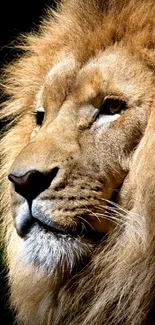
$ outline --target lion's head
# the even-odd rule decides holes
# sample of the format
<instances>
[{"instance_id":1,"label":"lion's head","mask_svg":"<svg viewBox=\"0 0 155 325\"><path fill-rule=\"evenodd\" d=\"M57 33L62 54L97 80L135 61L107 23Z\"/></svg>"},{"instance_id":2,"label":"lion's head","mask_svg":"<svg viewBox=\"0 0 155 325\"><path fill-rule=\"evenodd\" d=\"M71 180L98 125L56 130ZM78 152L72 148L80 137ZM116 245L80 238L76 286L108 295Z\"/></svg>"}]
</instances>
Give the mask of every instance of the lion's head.
<instances>
[{"instance_id":1,"label":"lion's head","mask_svg":"<svg viewBox=\"0 0 155 325\"><path fill-rule=\"evenodd\" d=\"M25 54L6 70L7 76L4 87L9 98L4 104L1 118L11 118L11 125L2 140L3 160L2 204L5 228L11 292L11 302L17 311L17 320L22 324L78 325L135 324L140 325L150 321L150 312L153 304L154 270L154 183L154 158L152 153L155 145L154 132L154 76L155 60L154 51L155 37L154 33L155 23L154 19L155 9L154 0L149 0L146 5L145 0L113 1L81 1L67 0L62 2L52 18L50 12L48 18L43 22L40 33L29 36L24 44Z\"/></svg>"}]
</instances>

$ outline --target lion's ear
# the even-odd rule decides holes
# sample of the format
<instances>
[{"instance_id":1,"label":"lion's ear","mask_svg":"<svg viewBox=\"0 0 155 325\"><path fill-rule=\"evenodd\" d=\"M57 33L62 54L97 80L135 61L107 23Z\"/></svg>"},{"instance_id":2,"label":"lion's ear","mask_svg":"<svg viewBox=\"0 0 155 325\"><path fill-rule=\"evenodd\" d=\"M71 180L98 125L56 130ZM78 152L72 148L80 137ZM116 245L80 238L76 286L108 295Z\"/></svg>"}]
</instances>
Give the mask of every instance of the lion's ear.
<instances>
[{"instance_id":1,"label":"lion's ear","mask_svg":"<svg viewBox=\"0 0 155 325\"><path fill-rule=\"evenodd\" d=\"M132 211L140 216L144 217L146 229L148 231L155 229L155 217L154 213L155 209L155 109L152 109L144 135L136 151L134 156L133 161L131 168L131 173L130 177L131 185L133 192L133 207Z\"/></svg>"}]
</instances>

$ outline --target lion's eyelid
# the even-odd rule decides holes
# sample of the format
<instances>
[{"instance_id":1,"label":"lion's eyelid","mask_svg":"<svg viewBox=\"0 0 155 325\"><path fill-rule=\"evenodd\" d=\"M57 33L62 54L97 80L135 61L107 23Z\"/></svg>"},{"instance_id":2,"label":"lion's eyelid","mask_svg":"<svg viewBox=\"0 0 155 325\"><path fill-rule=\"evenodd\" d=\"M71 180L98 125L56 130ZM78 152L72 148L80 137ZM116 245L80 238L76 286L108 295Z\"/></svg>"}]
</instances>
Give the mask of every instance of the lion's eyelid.
<instances>
[{"instance_id":1,"label":"lion's eyelid","mask_svg":"<svg viewBox=\"0 0 155 325\"><path fill-rule=\"evenodd\" d=\"M96 120L94 125L95 129L101 128L102 126L107 127L111 124L110 123L118 119L121 115L119 114L116 114L112 115L103 115L98 118L96 119L98 120Z\"/></svg>"},{"instance_id":2,"label":"lion's eyelid","mask_svg":"<svg viewBox=\"0 0 155 325\"><path fill-rule=\"evenodd\" d=\"M104 114L106 115L102 115L99 120L100 123L103 124L109 123L116 120L120 117L120 114L108 115Z\"/></svg>"}]
</instances>

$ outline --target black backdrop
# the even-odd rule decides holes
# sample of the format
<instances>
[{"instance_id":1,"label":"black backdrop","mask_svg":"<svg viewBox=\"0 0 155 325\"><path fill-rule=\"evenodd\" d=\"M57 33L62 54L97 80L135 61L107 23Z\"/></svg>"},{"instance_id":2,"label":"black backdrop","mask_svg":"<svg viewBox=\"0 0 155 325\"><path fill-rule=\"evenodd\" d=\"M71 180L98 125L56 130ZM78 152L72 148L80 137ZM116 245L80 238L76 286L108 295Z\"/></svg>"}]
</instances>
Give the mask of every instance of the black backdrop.
<instances>
[{"instance_id":1,"label":"black backdrop","mask_svg":"<svg viewBox=\"0 0 155 325\"><path fill-rule=\"evenodd\" d=\"M11 61L16 55L16 52L11 49L14 39L15 41L20 33L21 33L30 31L35 28L38 24L41 18L45 14L47 6L55 7L54 1L45 0L36 1L30 0L22 1L16 0L12 1L2 0L0 3L0 68ZM1 325L5 324L12 325L13 321L11 313L8 308L8 300L7 298L8 294L6 276L6 270L4 269L4 265L2 265L2 251L0 251L0 311L1 319L0 321ZM2 129L2 124L0 124L0 128ZM1 318L3 314L3 319Z\"/></svg>"},{"instance_id":2,"label":"black backdrop","mask_svg":"<svg viewBox=\"0 0 155 325\"><path fill-rule=\"evenodd\" d=\"M11 1L4 0L0 2L0 63L2 64L6 63L12 59L14 55L8 46L15 40L20 33L29 31L36 27L39 22L41 18L45 13L48 6L55 7L55 2L51 0L46 0L35 1L31 0L21 1L17 0Z\"/></svg>"}]
</instances>

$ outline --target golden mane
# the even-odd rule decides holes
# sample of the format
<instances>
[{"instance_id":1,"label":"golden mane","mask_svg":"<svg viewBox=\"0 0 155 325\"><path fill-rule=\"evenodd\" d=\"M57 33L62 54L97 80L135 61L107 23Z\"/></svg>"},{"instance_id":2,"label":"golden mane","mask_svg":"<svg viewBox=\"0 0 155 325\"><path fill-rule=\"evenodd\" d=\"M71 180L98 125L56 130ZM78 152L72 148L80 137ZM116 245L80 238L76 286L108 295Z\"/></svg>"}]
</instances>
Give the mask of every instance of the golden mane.
<instances>
[{"instance_id":1,"label":"golden mane","mask_svg":"<svg viewBox=\"0 0 155 325\"><path fill-rule=\"evenodd\" d=\"M154 324L155 320L153 313L154 304L155 266L154 254L155 250L154 189L155 184L154 167L154 156L155 140L154 131L155 119L153 90L155 74L155 0L78 0L64 0L58 4L56 12L49 9L46 19L42 21L39 32L33 32L21 40L19 46L24 51L19 59L4 69L3 86L3 93L8 99L2 104L1 119L8 121L8 125L1 140L0 150L2 155L1 180L1 201L4 242L8 252L7 262L10 269L9 273L11 290L11 303L17 311L19 324L29 325L33 324L72 325L135 325ZM125 51L144 67L144 78L151 80L145 95L149 108L147 126L143 128L141 137L135 147L135 152L130 169L129 178L125 178L131 196L128 211L124 203L126 197L120 197L119 205L114 202L112 211L122 216L117 226L109 237L96 248L85 267L74 270L64 278L59 269L56 275L47 276L42 270L35 268L31 264L26 267L16 260L16 254L21 243L22 239L14 240L16 232L13 226L11 209L10 186L7 175L16 157L29 142L32 113L36 100L36 96L39 92L49 71L58 63L70 55L83 66L101 53L108 49L115 49L119 47ZM141 92L145 91L141 82Z\"/></svg>"}]
</instances>

